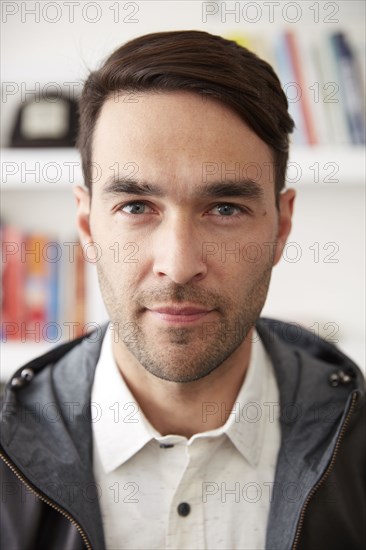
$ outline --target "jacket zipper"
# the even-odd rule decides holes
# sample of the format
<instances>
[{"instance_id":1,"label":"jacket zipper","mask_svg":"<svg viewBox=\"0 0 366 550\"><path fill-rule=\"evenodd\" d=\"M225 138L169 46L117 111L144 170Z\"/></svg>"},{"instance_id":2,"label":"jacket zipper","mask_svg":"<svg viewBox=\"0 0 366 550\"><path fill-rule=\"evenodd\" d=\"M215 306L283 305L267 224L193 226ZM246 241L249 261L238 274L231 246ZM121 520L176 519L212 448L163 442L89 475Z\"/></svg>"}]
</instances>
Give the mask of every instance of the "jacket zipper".
<instances>
[{"instance_id":1,"label":"jacket zipper","mask_svg":"<svg viewBox=\"0 0 366 550\"><path fill-rule=\"evenodd\" d=\"M88 550L92 550L92 547L87 536L85 532L77 521L67 512L62 508L56 504L51 500L39 492L29 483L25 477L21 475L18 469L0 452L0 457L3 461L23 484L34 494L42 501L46 503L51 507L67 518L76 528L80 534L85 545Z\"/></svg>"},{"instance_id":2,"label":"jacket zipper","mask_svg":"<svg viewBox=\"0 0 366 550\"><path fill-rule=\"evenodd\" d=\"M352 397L352 401L347 415L342 426L335 445L331 460L325 472L321 478L314 486L311 490L304 503L299 519L293 543L292 550L296 550L299 540L303 524L306 511L310 501L319 488L326 480L329 476L334 466L338 451L345 432L351 416L352 416L356 401L357 401L357 393L354 393Z\"/></svg>"}]
</instances>

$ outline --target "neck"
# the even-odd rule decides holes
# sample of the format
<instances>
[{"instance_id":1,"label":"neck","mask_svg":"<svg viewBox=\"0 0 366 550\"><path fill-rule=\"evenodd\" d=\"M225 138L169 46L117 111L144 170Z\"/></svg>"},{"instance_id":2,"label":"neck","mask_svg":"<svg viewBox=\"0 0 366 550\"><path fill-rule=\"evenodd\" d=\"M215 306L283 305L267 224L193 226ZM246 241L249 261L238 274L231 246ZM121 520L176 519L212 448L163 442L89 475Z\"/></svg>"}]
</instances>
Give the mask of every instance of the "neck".
<instances>
[{"instance_id":1,"label":"neck","mask_svg":"<svg viewBox=\"0 0 366 550\"><path fill-rule=\"evenodd\" d=\"M148 372L126 348L122 348L113 341L113 353L121 374L143 413L156 430L163 435L173 434L180 435L190 438L194 434L215 429L223 425L229 416L248 369L251 352L253 328L242 343L228 359L207 376L194 382L180 383L163 380Z\"/></svg>"}]
</instances>

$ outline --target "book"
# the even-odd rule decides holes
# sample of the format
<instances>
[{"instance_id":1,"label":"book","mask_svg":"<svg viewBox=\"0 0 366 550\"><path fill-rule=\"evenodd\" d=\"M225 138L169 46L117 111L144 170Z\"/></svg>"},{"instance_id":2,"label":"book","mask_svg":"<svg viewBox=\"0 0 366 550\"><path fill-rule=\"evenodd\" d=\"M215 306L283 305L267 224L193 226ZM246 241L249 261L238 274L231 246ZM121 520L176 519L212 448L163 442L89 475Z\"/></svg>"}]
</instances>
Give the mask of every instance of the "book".
<instances>
[{"instance_id":1,"label":"book","mask_svg":"<svg viewBox=\"0 0 366 550\"><path fill-rule=\"evenodd\" d=\"M313 118L313 114L310 107L309 95L309 91L303 70L303 62L302 60L303 54L300 56L298 45L294 32L288 30L284 35L287 47L289 51L289 55L295 80L298 85L301 92L300 103L300 108L303 126L307 144L314 145L318 143L318 141Z\"/></svg>"},{"instance_id":2,"label":"book","mask_svg":"<svg viewBox=\"0 0 366 550\"><path fill-rule=\"evenodd\" d=\"M330 38L333 49L333 55L336 60L336 64L342 99L342 105L350 136L352 144L365 144L365 116L362 83L356 64L355 54L351 47L349 42L343 32L338 32L331 35Z\"/></svg>"},{"instance_id":3,"label":"book","mask_svg":"<svg viewBox=\"0 0 366 550\"><path fill-rule=\"evenodd\" d=\"M15 227L10 225L3 225L1 230L2 236L1 256L2 270L2 304L1 302L2 314L1 331L2 343L11 340L18 340L21 336L21 324L24 320L25 310L25 306L23 298L23 289L25 278L25 265L21 258L22 244L24 240L24 235L22 231Z\"/></svg>"},{"instance_id":4,"label":"book","mask_svg":"<svg viewBox=\"0 0 366 550\"><path fill-rule=\"evenodd\" d=\"M292 138L292 143L299 146L365 144L365 50L365 42L358 40L353 43L353 37L344 32L315 32L310 37L301 30L296 33L290 29L269 34L251 32L235 31L226 33L225 37L233 40L252 51L272 65L278 76L289 103L289 112L295 123L295 129Z\"/></svg>"},{"instance_id":5,"label":"book","mask_svg":"<svg viewBox=\"0 0 366 550\"><path fill-rule=\"evenodd\" d=\"M2 270L1 277L2 299L1 303L2 317L2 341L15 340L25 342L35 342L46 341L52 343L73 338L83 334L85 322L85 262L81 245L76 241L67 246L41 233L32 233L26 234L14 227L5 224L2 228Z\"/></svg>"},{"instance_id":6,"label":"book","mask_svg":"<svg viewBox=\"0 0 366 550\"><path fill-rule=\"evenodd\" d=\"M300 104L301 94L301 88L296 79L286 38L285 33L279 31L274 40L274 48L276 63L277 73L281 82L283 90L287 96L288 102L288 110L294 121L295 127L292 137L293 144L298 145L305 145L307 141L303 116Z\"/></svg>"},{"instance_id":7,"label":"book","mask_svg":"<svg viewBox=\"0 0 366 550\"><path fill-rule=\"evenodd\" d=\"M328 136L330 141L329 144L346 145L351 143L351 137L349 131L342 104L343 99L340 90L340 80L337 68L336 61L331 43L330 34L321 35L316 42L315 48L316 56L316 61L318 70L322 103L329 128Z\"/></svg>"}]
</instances>

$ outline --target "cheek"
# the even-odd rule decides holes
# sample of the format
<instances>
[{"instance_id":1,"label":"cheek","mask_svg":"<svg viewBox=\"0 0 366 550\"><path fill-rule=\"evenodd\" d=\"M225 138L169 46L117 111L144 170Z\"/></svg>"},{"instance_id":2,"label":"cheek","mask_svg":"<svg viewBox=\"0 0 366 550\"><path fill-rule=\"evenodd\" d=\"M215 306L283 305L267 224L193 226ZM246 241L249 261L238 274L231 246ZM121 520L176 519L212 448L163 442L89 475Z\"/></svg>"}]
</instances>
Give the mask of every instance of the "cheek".
<instances>
[{"instance_id":1,"label":"cheek","mask_svg":"<svg viewBox=\"0 0 366 550\"><path fill-rule=\"evenodd\" d=\"M232 242L229 247L222 246L220 251L215 258L208 263L208 278L223 286L229 294L235 299L244 291L252 286L253 282L261 278L263 273L272 268L273 262L268 260L269 254L268 250L265 250L256 243L237 244L236 248Z\"/></svg>"},{"instance_id":2,"label":"cheek","mask_svg":"<svg viewBox=\"0 0 366 550\"><path fill-rule=\"evenodd\" d=\"M246 273L260 270L269 265L273 265L276 247L276 234L275 223L272 226L258 227L245 231L245 235L237 234L229 239L217 239L216 242L212 241L203 247L203 252L207 257L207 261L224 273L231 273L240 271Z\"/></svg>"}]
</instances>

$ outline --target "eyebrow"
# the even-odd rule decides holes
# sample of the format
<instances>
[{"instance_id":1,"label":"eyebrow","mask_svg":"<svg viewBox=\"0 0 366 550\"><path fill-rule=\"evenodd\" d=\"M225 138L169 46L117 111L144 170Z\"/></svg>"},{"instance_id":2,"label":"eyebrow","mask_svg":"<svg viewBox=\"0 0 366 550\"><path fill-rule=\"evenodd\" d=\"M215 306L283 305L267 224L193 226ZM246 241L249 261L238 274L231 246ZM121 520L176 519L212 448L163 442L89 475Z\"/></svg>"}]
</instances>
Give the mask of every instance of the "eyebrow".
<instances>
[{"instance_id":1,"label":"eyebrow","mask_svg":"<svg viewBox=\"0 0 366 550\"><path fill-rule=\"evenodd\" d=\"M194 198L208 198L239 197L254 200L260 200L264 195L263 189L256 181L247 178L239 180L231 180L214 182L203 185L196 188L193 194ZM142 195L163 197L167 194L162 188L155 184L149 182L128 178L111 176L105 183L102 189L102 196L106 198L111 195L128 194L141 196Z\"/></svg>"}]
</instances>

